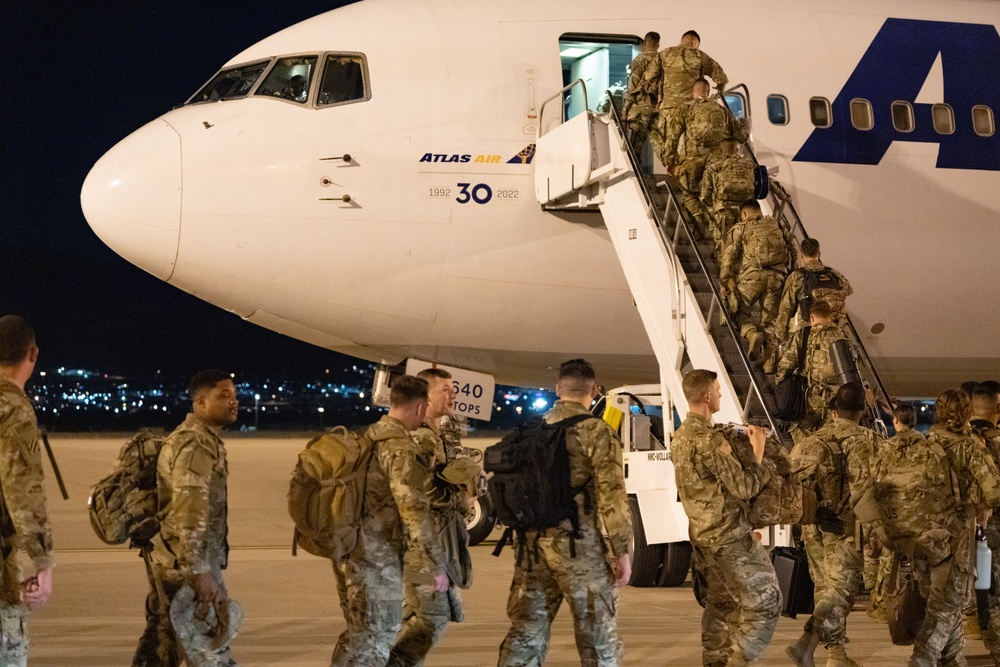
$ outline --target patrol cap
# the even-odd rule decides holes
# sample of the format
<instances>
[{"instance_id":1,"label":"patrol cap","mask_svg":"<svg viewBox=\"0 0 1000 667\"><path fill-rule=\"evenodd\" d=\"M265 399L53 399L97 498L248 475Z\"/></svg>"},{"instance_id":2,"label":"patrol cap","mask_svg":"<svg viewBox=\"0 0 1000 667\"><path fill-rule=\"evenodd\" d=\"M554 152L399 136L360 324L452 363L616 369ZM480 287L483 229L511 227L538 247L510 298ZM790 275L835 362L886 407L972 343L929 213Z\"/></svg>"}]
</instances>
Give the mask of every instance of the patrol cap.
<instances>
[{"instance_id":1,"label":"patrol cap","mask_svg":"<svg viewBox=\"0 0 1000 667\"><path fill-rule=\"evenodd\" d=\"M170 621L186 653L195 655L219 650L227 646L238 633L243 619L243 612L240 604L231 598L219 603L199 602L195 599L195 593L189 584L185 583L173 598L170 607Z\"/></svg>"}]
</instances>

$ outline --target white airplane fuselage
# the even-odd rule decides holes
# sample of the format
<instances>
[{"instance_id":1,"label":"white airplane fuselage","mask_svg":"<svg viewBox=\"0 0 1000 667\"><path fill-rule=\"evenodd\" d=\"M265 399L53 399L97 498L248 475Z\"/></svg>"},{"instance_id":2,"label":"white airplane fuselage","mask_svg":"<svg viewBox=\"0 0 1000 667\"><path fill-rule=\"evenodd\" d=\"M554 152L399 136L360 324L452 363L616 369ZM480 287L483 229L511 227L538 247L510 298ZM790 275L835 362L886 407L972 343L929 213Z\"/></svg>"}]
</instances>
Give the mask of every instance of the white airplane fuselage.
<instances>
[{"instance_id":1,"label":"white airplane fuselage","mask_svg":"<svg viewBox=\"0 0 1000 667\"><path fill-rule=\"evenodd\" d=\"M607 383L657 381L657 364L599 213L544 213L535 197L532 166L514 158L534 141L539 105L564 85L559 42L564 33L630 36L658 30L666 47L691 27L701 32L702 48L749 90L755 151L762 164L780 168L778 178L790 192L808 233L822 241L822 259L851 279L850 313L890 392L926 396L965 380L1000 376L1000 359L992 332L1000 287L993 269L998 239L1000 168L962 148L977 141L1000 156L997 138L972 134L967 98L1000 111L1000 76L994 68L968 76L967 52L943 51L932 67L903 47L897 60L865 55L947 22L987 36L1000 21L1000 5L982 0L859 2L786 1L667 3L650 0L475 3L456 0L367 0L322 15L277 33L233 58L231 65L284 55L339 52L365 55L369 100L317 109L314 89L307 104L259 96L182 106L140 129L102 157L84 184L83 207L91 226L112 249L164 281L264 327L340 352L391 364L411 356L490 373L503 383L524 384L548 380L560 360L580 355L592 360ZM920 95L911 99L920 133L930 121L929 103L946 102L955 107L956 135L918 142L897 138L880 148L891 120L889 104L872 99L876 128L864 136L840 125L821 131L810 122L809 99L818 95L834 101L848 84L891 93L895 71L921 78ZM787 126L768 122L765 97L782 94L790 103ZM961 84L977 77L986 83L971 91Z\"/></svg>"}]
</instances>

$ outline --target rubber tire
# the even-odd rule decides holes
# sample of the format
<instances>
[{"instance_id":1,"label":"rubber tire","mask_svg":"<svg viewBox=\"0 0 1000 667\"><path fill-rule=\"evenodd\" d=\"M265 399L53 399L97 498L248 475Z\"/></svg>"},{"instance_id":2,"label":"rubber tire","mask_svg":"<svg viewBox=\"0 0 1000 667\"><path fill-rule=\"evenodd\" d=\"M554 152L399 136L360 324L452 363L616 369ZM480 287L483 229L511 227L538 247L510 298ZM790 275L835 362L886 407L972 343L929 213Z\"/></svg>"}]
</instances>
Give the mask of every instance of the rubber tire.
<instances>
[{"instance_id":1,"label":"rubber tire","mask_svg":"<svg viewBox=\"0 0 1000 667\"><path fill-rule=\"evenodd\" d=\"M628 503L631 515L633 528L630 552L632 556L632 572L628 584L634 587L650 587L656 585L659 572L663 562L664 554L662 544L648 545L646 540L637 498L629 496Z\"/></svg>"},{"instance_id":2,"label":"rubber tire","mask_svg":"<svg viewBox=\"0 0 1000 667\"><path fill-rule=\"evenodd\" d=\"M488 491L477 497L470 516L471 524L467 521L466 526L469 536L469 545L474 546L479 544L489 537L496 525L496 515L492 501Z\"/></svg>"},{"instance_id":3,"label":"rubber tire","mask_svg":"<svg viewBox=\"0 0 1000 667\"><path fill-rule=\"evenodd\" d=\"M662 587L676 587L682 585L686 580L691 567L692 553L692 548L689 542L677 542L666 544L661 568L658 579L658 585Z\"/></svg>"}]
</instances>

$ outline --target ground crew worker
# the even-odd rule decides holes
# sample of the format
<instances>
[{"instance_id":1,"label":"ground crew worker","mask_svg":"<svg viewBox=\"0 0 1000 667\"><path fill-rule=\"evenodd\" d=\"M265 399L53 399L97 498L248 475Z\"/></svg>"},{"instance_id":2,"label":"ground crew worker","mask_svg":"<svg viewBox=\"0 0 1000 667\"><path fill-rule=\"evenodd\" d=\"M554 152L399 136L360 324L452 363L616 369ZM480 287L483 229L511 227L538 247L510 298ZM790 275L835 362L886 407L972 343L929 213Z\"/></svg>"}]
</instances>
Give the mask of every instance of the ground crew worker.
<instances>
[{"instance_id":1,"label":"ground crew worker","mask_svg":"<svg viewBox=\"0 0 1000 667\"><path fill-rule=\"evenodd\" d=\"M793 470L799 471L805 492L816 492L816 524L802 525L802 536L814 585L815 609L805 625L802 637L785 651L798 667L814 667L813 653L820 642L830 651L826 667L859 667L846 654L846 619L852 608L862 576L863 563L855 537L856 519L869 524L879 521L879 510L874 498L870 465L877 442L876 433L859 425L865 406L865 389L858 381L840 386L835 398L836 414L811 436L796 443L791 454Z\"/></svg>"},{"instance_id":2,"label":"ground crew worker","mask_svg":"<svg viewBox=\"0 0 1000 667\"><path fill-rule=\"evenodd\" d=\"M670 116L670 120L664 127L662 151L658 156L666 168L678 178L683 194L683 205L699 224L704 233L708 233L708 217L701 201L701 184L706 163L713 154L719 154L719 145L722 140L733 137L739 144L747 140L748 134L733 117L730 111L722 106L718 101L710 99L710 84L705 78L698 78L692 85L692 99ZM684 143L682 152L679 144L683 136Z\"/></svg>"},{"instance_id":3,"label":"ground crew worker","mask_svg":"<svg viewBox=\"0 0 1000 667\"><path fill-rule=\"evenodd\" d=\"M936 549L916 549L913 564L921 591L927 598L927 608L924 622L916 638L908 667L933 667L939 665L967 665L963 652L965 640L961 622L962 610L970 593L973 579L972 557L975 525L985 525L990 509L1000 504L1000 474L990 453L973 434L969 422L971 415L971 399L963 390L951 389L942 393L936 400L934 422L927 436L928 441L940 445L946 453L953 480L958 486L955 512L950 516L927 516L928 526L944 525L949 527L950 541Z\"/></svg>"},{"instance_id":4,"label":"ground crew worker","mask_svg":"<svg viewBox=\"0 0 1000 667\"><path fill-rule=\"evenodd\" d=\"M637 159L641 159L641 154L656 118L658 101L662 85L662 79L658 53L660 37L657 32L649 32L644 36L643 49L631 62L623 117L629 129L629 141Z\"/></svg>"},{"instance_id":5,"label":"ground crew worker","mask_svg":"<svg viewBox=\"0 0 1000 667\"><path fill-rule=\"evenodd\" d=\"M721 392L716 372L698 369L690 372L683 378L683 389L690 411L672 439L671 456L674 463L678 492L689 521L689 533L696 568L706 579L705 607L702 619L703 666L708 667L740 667L753 663L770 643L780 611L781 597L775 573L765 549L754 537L747 513L748 503L768 481L770 475L762 464L765 445L765 432L753 424L747 429L755 461L744 467L735 457L731 445L712 423L712 414L720 409Z\"/></svg>"},{"instance_id":6,"label":"ground crew worker","mask_svg":"<svg viewBox=\"0 0 1000 667\"><path fill-rule=\"evenodd\" d=\"M890 549L882 547L876 559L872 553L875 565L871 566L866 558L866 567L865 580L871 592L871 597L867 615L878 622L887 623L888 619L885 603L887 584L892 585L887 579L891 572L895 556ZM915 430L916 412L912 404L899 404L893 409L892 422L895 432L894 436L880 443L875 453L875 460L886 460L916 443L923 442L923 435Z\"/></svg>"},{"instance_id":7,"label":"ground crew worker","mask_svg":"<svg viewBox=\"0 0 1000 667\"><path fill-rule=\"evenodd\" d=\"M404 623L390 654L388 667L422 665L427 653L441 637L449 620L459 622L463 620L460 594L453 582L449 581L449 588L443 592L435 590L434 585L422 582L413 575L415 569L409 561L416 555L412 549L404 553ZM439 547L444 554L444 544L440 542L449 521L458 522L464 531L464 493L449 493L439 498L435 492L435 471L446 464L447 457L441 435L440 424L442 419L450 415L454 404L455 394L451 373L441 368L429 368L418 373L417 377L428 383L428 406L422 425L412 433L420 446L419 463L428 474L425 491L429 499L435 539L439 541Z\"/></svg>"},{"instance_id":8,"label":"ground crew worker","mask_svg":"<svg viewBox=\"0 0 1000 667\"><path fill-rule=\"evenodd\" d=\"M819 301L812 304L810 311L810 327L797 331L786 347L778 365L775 379L778 383L798 371L808 379L807 412L793 427L791 432L795 440L812 432L826 419L829 411L829 402L838 390L838 383L830 352L830 346L838 340L845 338L842 329L832 321L832 310L827 303ZM799 353L803 337L808 337L801 367L799 367Z\"/></svg>"},{"instance_id":9,"label":"ground crew worker","mask_svg":"<svg viewBox=\"0 0 1000 667\"><path fill-rule=\"evenodd\" d=\"M800 267L790 273L785 282L780 301L775 322L775 330L782 340L786 340L796 331L806 326L808 320L807 301L825 301L832 307L834 322L841 323L846 317L846 297L852 295L853 289L845 277L834 269L824 266L820 259L820 245L817 239L808 238L803 240L800 246ZM807 282L814 282L814 287L809 294L806 294Z\"/></svg>"},{"instance_id":10,"label":"ground crew worker","mask_svg":"<svg viewBox=\"0 0 1000 667\"><path fill-rule=\"evenodd\" d=\"M696 31L690 29L682 37L679 45L667 48L659 53L659 69L661 73L662 83L657 118L651 137L655 151L658 157L664 153L663 145L667 135L667 127L677 122L675 117L680 114L680 109L692 100L692 86L697 79L707 77L712 79L721 94L729 80L721 67L700 49L700 37Z\"/></svg>"},{"instance_id":11,"label":"ground crew worker","mask_svg":"<svg viewBox=\"0 0 1000 667\"><path fill-rule=\"evenodd\" d=\"M29 611L44 606L52 593L53 581L52 529L47 515L38 426L32 404L25 394L24 386L33 373L39 352L33 329L27 321L16 315L0 316L0 501L0 545L3 557L0 585L0 626L4 634L0 646L0 664L12 667L26 667L29 646L27 623ZM35 574L23 580L18 551L23 551L31 561Z\"/></svg>"},{"instance_id":12,"label":"ground crew worker","mask_svg":"<svg viewBox=\"0 0 1000 667\"><path fill-rule=\"evenodd\" d=\"M783 282L792 258L792 243L790 235L771 217L763 217L758 202L750 198L740 208L741 222L734 227L727 243L721 266L721 286L724 299L731 292L736 294L738 301L736 317L742 335L747 341L751 359L757 359L765 349L771 347L771 333ZM758 322L754 317L753 308L760 304L760 317Z\"/></svg>"},{"instance_id":13,"label":"ground crew worker","mask_svg":"<svg viewBox=\"0 0 1000 667\"><path fill-rule=\"evenodd\" d=\"M160 531L151 539L151 548L143 550L157 603L147 610L147 630L140 642L134 664L180 665L182 658L199 667L236 665L227 646L201 655L187 655L170 620L170 604L185 583L193 589L198 603L225 604L228 598L222 575L228 561L227 490L228 471L225 446L221 436L222 429L236 421L239 405L231 374L218 370L206 370L195 375L188 386L193 410L164 441L157 460L157 488L158 514L161 518ZM159 662L139 654L150 649L152 628L156 628L155 655Z\"/></svg>"},{"instance_id":14,"label":"ground crew worker","mask_svg":"<svg viewBox=\"0 0 1000 667\"><path fill-rule=\"evenodd\" d=\"M996 464L1000 469L1000 431L997 427L997 423L1000 418L1000 384L990 381L977 384L972 395L972 416L970 424L974 433L983 439ZM988 607L988 626L980 628L982 639L995 664L1000 664L1000 597L996 593L999 583L987 591L986 600ZM1000 583L1000 518L992 513L986 525L987 543L997 556L992 559L991 581Z\"/></svg>"},{"instance_id":15,"label":"ground crew worker","mask_svg":"<svg viewBox=\"0 0 1000 667\"><path fill-rule=\"evenodd\" d=\"M390 411L365 431L365 435L373 441L371 461L366 478L362 522L358 544L348 558L332 561L341 608L348 627L340 636L331 661L332 667L380 667L386 664L401 624L403 597L403 574L404 550L411 583L430 587L439 594L449 590L443 554L435 534L427 491L429 473L421 462L421 447L410 433L424 422L428 404L428 383L424 380L404 374L390 384Z\"/></svg>"},{"instance_id":16,"label":"ground crew worker","mask_svg":"<svg viewBox=\"0 0 1000 667\"><path fill-rule=\"evenodd\" d=\"M584 490L578 496L579 535L574 541L569 519L556 528L527 532L524 537L527 544L537 545L537 557L525 563L517 560L507 606L511 627L500 647L498 667L541 665L547 653L552 623L565 597L573 616L576 643L582 665L589 667L610 667L623 664L622 645L618 635L616 619L617 595L615 587L624 585L631 578L631 560L628 552L631 524L621 458L622 445L615 431L604 420L588 419L566 429L566 444L570 460L570 485ZM550 424L589 412L589 407L598 393L594 369L588 361L576 359L561 364L555 391L559 399L543 419ZM601 523L608 539L602 536Z\"/></svg>"},{"instance_id":17,"label":"ground crew worker","mask_svg":"<svg viewBox=\"0 0 1000 667\"><path fill-rule=\"evenodd\" d=\"M754 180L755 165L753 161L743 156L738 151L739 145L734 138L727 138L718 144L721 152L719 156L708 160L702 180L701 198L704 209L708 211L710 229L716 245L716 258L721 260L726 236L740 219L740 206L755 195Z\"/></svg>"}]
</instances>

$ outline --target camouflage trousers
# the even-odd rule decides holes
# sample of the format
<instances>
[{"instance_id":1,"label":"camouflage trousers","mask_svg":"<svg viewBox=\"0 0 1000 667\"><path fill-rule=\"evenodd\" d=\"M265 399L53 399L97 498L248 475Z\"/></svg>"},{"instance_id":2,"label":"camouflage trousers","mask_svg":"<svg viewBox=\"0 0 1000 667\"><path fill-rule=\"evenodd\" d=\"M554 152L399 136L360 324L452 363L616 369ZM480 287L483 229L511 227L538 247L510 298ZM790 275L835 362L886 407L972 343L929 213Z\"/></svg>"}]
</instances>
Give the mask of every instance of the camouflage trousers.
<instances>
[{"instance_id":1,"label":"camouflage trousers","mask_svg":"<svg viewBox=\"0 0 1000 667\"><path fill-rule=\"evenodd\" d=\"M710 231L715 242L717 259L721 260L723 254L727 245L727 236L739 220L739 204L723 204L725 205L716 206L709 216L710 222Z\"/></svg>"},{"instance_id":2,"label":"camouflage trousers","mask_svg":"<svg viewBox=\"0 0 1000 667\"><path fill-rule=\"evenodd\" d=\"M874 573L868 573L869 567L866 555L866 584L871 590L870 607L871 612L874 616L885 618L886 612L886 597L888 593L888 587L895 584L889 580L895 558L895 554L889 548L883 548L875 562ZM870 576L870 583L867 582Z\"/></svg>"},{"instance_id":3,"label":"camouflage trousers","mask_svg":"<svg viewBox=\"0 0 1000 667\"><path fill-rule=\"evenodd\" d=\"M921 594L927 598L927 608L924 622L915 640L914 648L908 667L967 666L964 656L964 634L961 623L963 608L971 592L973 577L972 557L973 553L973 529L970 521L961 534L952 538L952 555L934 564L922 553L914 553L913 564Z\"/></svg>"},{"instance_id":4,"label":"camouflage trousers","mask_svg":"<svg viewBox=\"0 0 1000 667\"><path fill-rule=\"evenodd\" d=\"M654 121L649 134L649 139L653 146L654 153L663 165L668 165L667 157L668 151L666 144L666 138L668 134L668 128L672 124L676 125L681 122L682 110L680 107L658 107Z\"/></svg>"},{"instance_id":5,"label":"camouflage trousers","mask_svg":"<svg viewBox=\"0 0 1000 667\"><path fill-rule=\"evenodd\" d=\"M381 667L389 661L390 650L400 629L403 603L402 554L390 545L363 541L347 559L332 561L340 604L347 627L340 636L331 661L331 667Z\"/></svg>"},{"instance_id":6,"label":"camouflage trousers","mask_svg":"<svg viewBox=\"0 0 1000 667\"><path fill-rule=\"evenodd\" d=\"M705 606L702 618L702 631L703 663L706 667L730 663L743 665L753 662L769 644L778 620L781 606L781 596L775 572L765 549L753 536L749 534L739 540L722 546L697 546L693 547L694 565L704 576L706 581Z\"/></svg>"},{"instance_id":7,"label":"camouflage trousers","mask_svg":"<svg viewBox=\"0 0 1000 667\"><path fill-rule=\"evenodd\" d=\"M433 585L413 583L407 582L404 587L404 622L401 630L391 651L387 667L413 667L422 665L427 654L442 636L449 620L462 621L461 617L456 617L456 613L461 615L461 598L458 589L452 587L445 593L435 591Z\"/></svg>"},{"instance_id":8,"label":"camouflage trousers","mask_svg":"<svg viewBox=\"0 0 1000 667\"><path fill-rule=\"evenodd\" d=\"M656 121L657 113L656 108L648 104L636 104L629 108L628 118L626 123L629 131L629 142L637 158L641 159L643 149L650 135Z\"/></svg>"},{"instance_id":9,"label":"camouflage trousers","mask_svg":"<svg viewBox=\"0 0 1000 667\"><path fill-rule=\"evenodd\" d=\"M805 624L805 634L814 633L825 646L846 645L846 619L852 608L862 576L863 563L853 535L840 535L822 531L815 525L802 526L802 534L810 572L814 583L814 611Z\"/></svg>"},{"instance_id":10,"label":"camouflage trousers","mask_svg":"<svg viewBox=\"0 0 1000 667\"><path fill-rule=\"evenodd\" d=\"M527 533L523 550L518 543L519 553L507 605L511 627L500 647L498 667L540 667L545 661L550 642L551 626L565 598L573 616L575 639L582 667L616 667L623 662L623 648L617 632L616 611L618 599L602 536L594 523L585 521L581 528L582 536L575 540L576 557L571 556L571 538L567 531L557 528Z\"/></svg>"},{"instance_id":11,"label":"camouflage trousers","mask_svg":"<svg viewBox=\"0 0 1000 667\"><path fill-rule=\"evenodd\" d=\"M776 318L785 276L779 271L771 269L751 269L741 271L736 289L739 301L739 309L736 316L743 337L748 338L753 331L759 335L765 335L769 348L774 346L773 324ZM754 307L760 305L760 316L759 321L754 314Z\"/></svg>"},{"instance_id":12,"label":"camouflage trousers","mask_svg":"<svg viewBox=\"0 0 1000 667\"><path fill-rule=\"evenodd\" d=\"M0 667L26 667L29 645L27 625L30 613L27 607L20 603L21 583L22 574L19 562L18 550L10 551L0 564L2 568L2 581L0 581Z\"/></svg>"},{"instance_id":13,"label":"camouflage trousers","mask_svg":"<svg viewBox=\"0 0 1000 667\"><path fill-rule=\"evenodd\" d=\"M981 624L982 639L995 664L1000 664L1000 528L992 517L986 529L987 543L993 553L991 564L991 586L986 596L989 620L984 628Z\"/></svg>"},{"instance_id":14,"label":"camouflage trousers","mask_svg":"<svg viewBox=\"0 0 1000 667\"><path fill-rule=\"evenodd\" d=\"M691 155L685 157L675 171L682 191L681 199L684 206L695 221L702 235L707 236L711 233L708 212L700 198L702 178L708 157L708 153Z\"/></svg>"}]
</instances>

